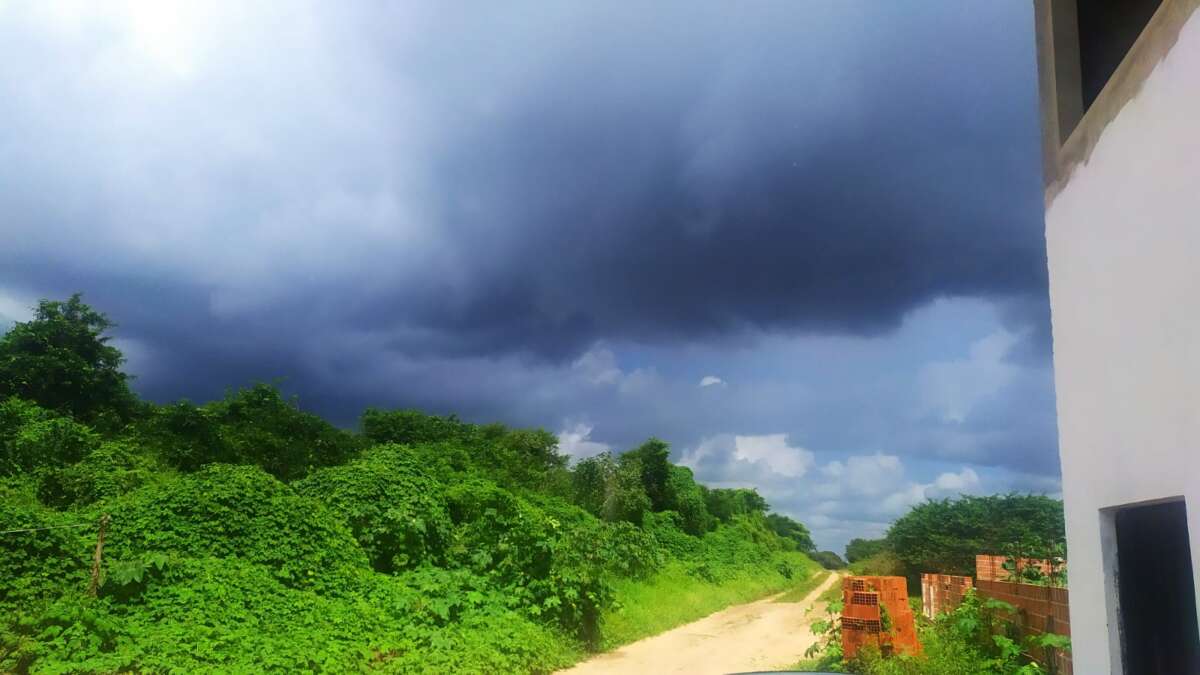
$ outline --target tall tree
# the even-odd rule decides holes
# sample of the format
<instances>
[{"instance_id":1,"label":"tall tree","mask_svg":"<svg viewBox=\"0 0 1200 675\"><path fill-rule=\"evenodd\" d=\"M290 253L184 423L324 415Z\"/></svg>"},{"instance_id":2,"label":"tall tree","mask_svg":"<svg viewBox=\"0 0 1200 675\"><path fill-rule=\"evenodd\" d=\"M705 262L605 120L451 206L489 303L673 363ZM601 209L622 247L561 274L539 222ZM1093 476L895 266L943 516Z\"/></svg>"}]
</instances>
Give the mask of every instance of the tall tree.
<instances>
[{"instance_id":1,"label":"tall tree","mask_svg":"<svg viewBox=\"0 0 1200 675\"><path fill-rule=\"evenodd\" d=\"M668 482L670 477L669 444L657 438L651 438L636 448L628 451L619 457L622 463L638 462L640 466L640 474L645 491L650 500L652 509L656 511L667 510L670 506Z\"/></svg>"},{"instance_id":2,"label":"tall tree","mask_svg":"<svg viewBox=\"0 0 1200 675\"><path fill-rule=\"evenodd\" d=\"M811 534L805 525L781 514L771 513L766 516L768 525L778 535L794 542L799 550L806 553L811 553L816 550Z\"/></svg>"},{"instance_id":3,"label":"tall tree","mask_svg":"<svg viewBox=\"0 0 1200 675\"><path fill-rule=\"evenodd\" d=\"M0 398L15 396L32 401L43 407L67 414L82 422L117 424L129 420L137 405L137 400L128 387L128 376L120 370L125 358L105 334L115 326L105 315L94 310L82 301L78 293L65 302L41 300L31 321L18 323L0 339Z\"/></svg>"}]
</instances>

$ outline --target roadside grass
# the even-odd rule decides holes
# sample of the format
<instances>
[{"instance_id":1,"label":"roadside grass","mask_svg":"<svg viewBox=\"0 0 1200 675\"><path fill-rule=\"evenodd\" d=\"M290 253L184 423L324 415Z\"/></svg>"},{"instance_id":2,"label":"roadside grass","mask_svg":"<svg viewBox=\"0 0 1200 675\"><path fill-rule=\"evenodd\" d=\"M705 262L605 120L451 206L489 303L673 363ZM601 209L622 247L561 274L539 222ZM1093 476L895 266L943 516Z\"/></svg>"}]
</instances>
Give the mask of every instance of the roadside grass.
<instances>
[{"instance_id":1,"label":"roadside grass","mask_svg":"<svg viewBox=\"0 0 1200 675\"><path fill-rule=\"evenodd\" d=\"M788 553L787 558L798 571L790 580L772 569L753 574L741 573L716 583L709 582L690 574L683 563L673 561L652 577L643 580L619 579L614 583L617 606L604 612L602 649L607 650L656 634L701 618L729 606L754 601L769 595L797 587L805 587L810 591L815 585L813 579L820 576L818 565L801 553Z\"/></svg>"},{"instance_id":2,"label":"roadside grass","mask_svg":"<svg viewBox=\"0 0 1200 675\"><path fill-rule=\"evenodd\" d=\"M787 668L788 671L809 672L829 672L837 666L838 659L825 655L818 658L801 660ZM818 604L825 603L840 602L842 598L842 584L834 583L818 597L815 604L809 608L809 612L813 611Z\"/></svg>"},{"instance_id":3,"label":"roadside grass","mask_svg":"<svg viewBox=\"0 0 1200 675\"><path fill-rule=\"evenodd\" d=\"M842 584L835 583L827 589L818 597L817 602L823 602L827 603L831 602L840 601L842 597Z\"/></svg>"},{"instance_id":4,"label":"roadside grass","mask_svg":"<svg viewBox=\"0 0 1200 675\"><path fill-rule=\"evenodd\" d=\"M812 590L816 588L828 578L832 573L826 570L819 570L797 585L779 597L774 600L774 602L787 603L793 603L802 602Z\"/></svg>"}]
</instances>

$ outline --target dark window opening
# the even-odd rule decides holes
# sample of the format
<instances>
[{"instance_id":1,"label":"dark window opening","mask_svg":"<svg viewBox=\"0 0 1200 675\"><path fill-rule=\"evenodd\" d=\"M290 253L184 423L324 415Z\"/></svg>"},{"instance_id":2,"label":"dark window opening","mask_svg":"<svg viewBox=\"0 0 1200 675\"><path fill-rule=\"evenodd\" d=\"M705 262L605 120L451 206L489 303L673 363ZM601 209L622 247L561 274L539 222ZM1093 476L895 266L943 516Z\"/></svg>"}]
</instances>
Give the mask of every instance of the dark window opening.
<instances>
[{"instance_id":1,"label":"dark window opening","mask_svg":"<svg viewBox=\"0 0 1200 675\"><path fill-rule=\"evenodd\" d=\"M1118 579L1123 661L1126 675L1169 675L1185 673L1200 673L1200 627L1198 629L1192 566L1185 504L1182 500L1120 509L1115 514L1118 555Z\"/></svg>"},{"instance_id":2,"label":"dark window opening","mask_svg":"<svg viewBox=\"0 0 1200 675\"><path fill-rule=\"evenodd\" d=\"M1084 112L1091 106L1161 4L1161 0L1077 0L1077 14L1079 39L1082 101Z\"/></svg>"}]
</instances>

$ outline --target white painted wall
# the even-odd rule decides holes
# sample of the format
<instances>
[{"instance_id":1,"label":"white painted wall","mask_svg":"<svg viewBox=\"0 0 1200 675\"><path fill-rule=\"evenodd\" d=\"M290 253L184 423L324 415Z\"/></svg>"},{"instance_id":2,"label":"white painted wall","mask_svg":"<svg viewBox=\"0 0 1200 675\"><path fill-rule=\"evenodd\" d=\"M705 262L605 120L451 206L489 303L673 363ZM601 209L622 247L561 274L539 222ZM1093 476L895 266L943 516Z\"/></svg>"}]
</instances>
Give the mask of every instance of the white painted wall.
<instances>
[{"instance_id":1,"label":"white painted wall","mask_svg":"<svg viewBox=\"0 0 1200 675\"><path fill-rule=\"evenodd\" d=\"M1075 671L1084 675L1121 672L1115 613L1115 587L1105 579L1106 555L1114 555L1111 526L1100 509L1179 495L1186 497L1193 563L1200 573L1200 11L1185 24L1178 42L1147 80L1143 88L1104 131L1087 164L1079 166L1047 210L1046 219L1059 424L1070 565L1070 605Z\"/></svg>"}]
</instances>

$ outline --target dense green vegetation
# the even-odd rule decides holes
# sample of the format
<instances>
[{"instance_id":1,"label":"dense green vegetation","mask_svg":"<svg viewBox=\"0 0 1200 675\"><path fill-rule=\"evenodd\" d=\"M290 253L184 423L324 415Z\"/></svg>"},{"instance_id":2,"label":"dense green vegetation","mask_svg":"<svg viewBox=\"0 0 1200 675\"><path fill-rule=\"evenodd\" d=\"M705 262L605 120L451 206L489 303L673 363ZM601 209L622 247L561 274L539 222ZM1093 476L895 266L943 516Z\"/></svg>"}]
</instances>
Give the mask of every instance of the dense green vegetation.
<instances>
[{"instance_id":1,"label":"dense green vegetation","mask_svg":"<svg viewBox=\"0 0 1200 675\"><path fill-rule=\"evenodd\" d=\"M1 672L237 672L271 670L306 672L544 672L575 662L588 651L635 639L732 603L811 583L816 572L809 533L801 524L774 513L754 490L710 489L697 483L689 470L671 463L667 444L655 438L621 455L604 454L569 467L552 434L405 411L366 410L357 433L339 429L299 408L272 386L254 385L207 404L143 402L129 391L120 353L107 343L108 320L75 297L64 303L42 302L33 321L17 325L0 339L0 644ZM99 524L107 523L95 593L90 592Z\"/></svg>"}]
</instances>

